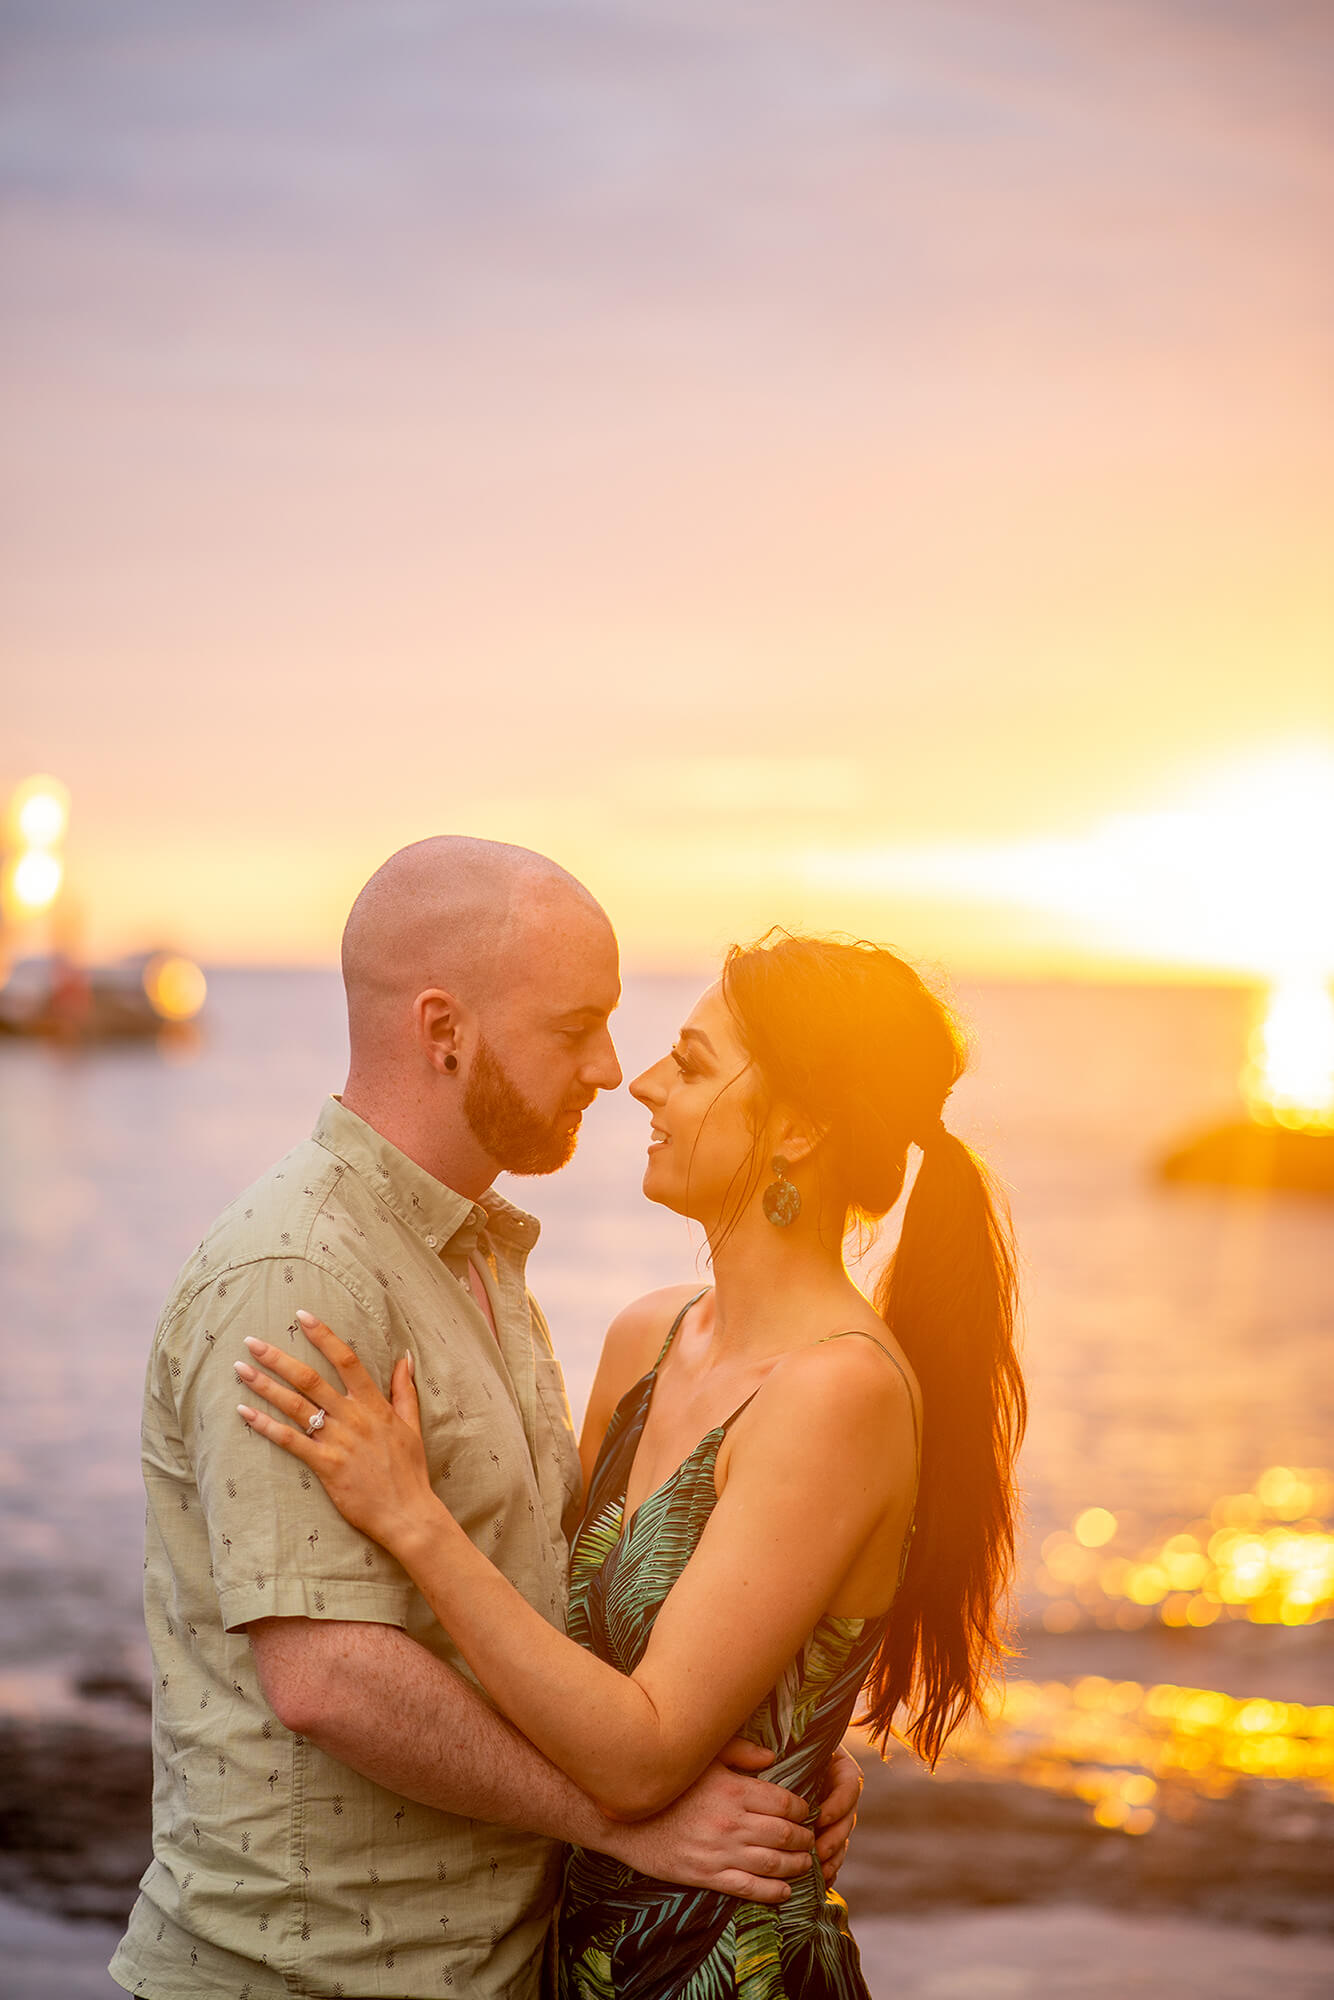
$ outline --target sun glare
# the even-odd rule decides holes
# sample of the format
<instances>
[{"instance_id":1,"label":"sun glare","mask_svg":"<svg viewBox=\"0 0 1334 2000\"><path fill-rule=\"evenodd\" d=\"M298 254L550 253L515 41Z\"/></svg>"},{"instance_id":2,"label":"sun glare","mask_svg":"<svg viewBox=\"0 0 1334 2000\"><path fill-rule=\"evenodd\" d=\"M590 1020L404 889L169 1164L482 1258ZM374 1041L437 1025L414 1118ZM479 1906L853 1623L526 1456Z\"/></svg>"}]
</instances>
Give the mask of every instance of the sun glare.
<instances>
[{"instance_id":1,"label":"sun glare","mask_svg":"<svg viewBox=\"0 0 1334 2000\"><path fill-rule=\"evenodd\" d=\"M1002 843L885 848L808 856L807 877L818 884L859 884L882 892L987 903L1045 912L1063 919L1071 939L1104 954L1153 959L1172 968L1255 975L1281 982L1327 978L1334 969L1334 898L1328 893L1327 867L1334 850L1334 751L1312 743L1272 753L1200 781L1177 802L1154 810L1117 815L1075 837Z\"/></svg>"},{"instance_id":2,"label":"sun glare","mask_svg":"<svg viewBox=\"0 0 1334 2000\"><path fill-rule=\"evenodd\" d=\"M1293 977L1279 982L1270 992L1267 1011L1251 1037L1250 1058L1242 1081L1251 1116L1292 1129L1334 1130L1334 1000L1326 983L1318 977Z\"/></svg>"}]
</instances>

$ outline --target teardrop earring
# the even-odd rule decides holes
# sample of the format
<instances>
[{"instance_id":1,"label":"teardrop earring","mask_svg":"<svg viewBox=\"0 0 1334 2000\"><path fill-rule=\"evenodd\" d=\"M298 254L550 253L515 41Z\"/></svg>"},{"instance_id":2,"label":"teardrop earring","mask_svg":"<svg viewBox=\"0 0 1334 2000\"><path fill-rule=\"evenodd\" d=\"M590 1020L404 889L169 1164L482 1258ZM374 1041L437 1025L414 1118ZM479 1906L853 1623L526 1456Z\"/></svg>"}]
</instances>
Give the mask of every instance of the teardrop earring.
<instances>
[{"instance_id":1,"label":"teardrop earring","mask_svg":"<svg viewBox=\"0 0 1334 2000\"><path fill-rule=\"evenodd\" d=\"M785 1228L795 1221L801 1212L802 1202L799 1190L787 1176L787 1162L780 1156L775 1156L771 1163L775 1178L763 1192L762 1205L765 1218L776 1227Z\"/></svg>"}]
</instances>

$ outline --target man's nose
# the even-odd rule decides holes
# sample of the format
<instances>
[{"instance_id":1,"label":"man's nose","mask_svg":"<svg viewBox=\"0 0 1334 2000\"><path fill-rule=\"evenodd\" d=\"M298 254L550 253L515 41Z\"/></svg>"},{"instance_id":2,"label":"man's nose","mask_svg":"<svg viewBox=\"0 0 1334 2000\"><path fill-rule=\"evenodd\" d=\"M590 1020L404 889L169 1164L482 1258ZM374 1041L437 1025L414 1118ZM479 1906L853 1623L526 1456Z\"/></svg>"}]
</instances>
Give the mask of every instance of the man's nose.
<instances>
[{"instance_id":1,"label":"man's nose","mask_svg":"<svg viewBox=\"0 0 1334 2000\"><path fill-rule=\"evenodd\" d=\"M610 1034L604 1033L591 1063L586 1065L582 1073L584 1080L600 1089L610 1090L619 1087L623 1073Z\"/></svg>"}]
</instances>

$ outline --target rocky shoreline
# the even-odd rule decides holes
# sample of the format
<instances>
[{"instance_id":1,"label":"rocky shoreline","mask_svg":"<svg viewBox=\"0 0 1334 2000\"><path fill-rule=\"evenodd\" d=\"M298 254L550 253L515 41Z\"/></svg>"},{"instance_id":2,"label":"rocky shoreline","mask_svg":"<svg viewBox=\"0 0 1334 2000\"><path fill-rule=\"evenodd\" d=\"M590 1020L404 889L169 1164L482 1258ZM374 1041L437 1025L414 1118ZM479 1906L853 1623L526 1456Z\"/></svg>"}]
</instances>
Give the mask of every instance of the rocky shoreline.
<instances>
[{"instance_id":1,"label":"rocky shoreline","mask_svg":"<svg viewBox=\"0 0 1334 2000\"><path fill-rule=\"evenodd\" d=\"M1096 1825L1083 1798L958 1762L931 1777L905 1749L886 1764L865 1753L866 1787L858 1832L840 1885L856 1916L1073 1902L1116 1911L1176 1913L1274 1930L1334 1934L1334 1802L1323 1790L1299 1783L1247 1777L1222 1797L1199 1796L1139 1837ZM150 1802L147 1695L136 1675L118 1672L35 1679L0 1685L0 1895L68 1920L122 1922L149 1856ZM1185 1649L1152 1634L1110 1648L1101 1634L1095 1652L1066 1641L1032 1647L1022 1669L1047 1679L1091 1670L1166 1679L1168 1666L1186 1684L1266 1683L1308 1698L1327 1684L1333 1630L1276 1648L1262 1661L1249 1638L1230 1661L1217 1643Z\"/></svg>"},{"instance_id":2,"label":"rocky shoreline","mask_svg":"<svg viewBox=\"0 0 1334 2000\"><path fill-rule=\"evenodd\" d=\"M15 1712L0 1711L0 1893L31 1908L73 1920L124 1921L151 1853L151 1762L146 1692L129 1683L88 1693L44 1687L40 1699Z\"/></svg>"},{"instance_id":3,"label":"rocky shoreline","mask_svg":"<svg viewBox=\"0 0 1334 2000\"><path fill-rule=\"evenodd\" d=\"M1225 1799L1203 1801L1190 1822L1162 1818L1146 1836L1136 1837L1094 1825L1084 1801L1009 1779L930 1775L903 1754L888 1766L868 1759L862 1815L840 1886L854 1914L928 1913L948 1906L981 1907L1068 1902L1139 1914L1185 1913L1262 1929L1334 1934L1334 1802L1305 1787L1250 1780Z\"/></svg>"}]
</instances>

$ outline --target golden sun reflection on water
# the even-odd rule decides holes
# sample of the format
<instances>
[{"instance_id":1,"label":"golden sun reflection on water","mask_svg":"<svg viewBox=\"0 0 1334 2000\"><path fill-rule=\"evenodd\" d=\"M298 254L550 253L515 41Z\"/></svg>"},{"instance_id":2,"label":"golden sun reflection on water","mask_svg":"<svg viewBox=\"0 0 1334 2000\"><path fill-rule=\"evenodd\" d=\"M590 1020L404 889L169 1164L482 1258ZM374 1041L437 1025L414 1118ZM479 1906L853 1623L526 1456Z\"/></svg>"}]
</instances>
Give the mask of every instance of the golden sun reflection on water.
<instances>
[{"instance_id":1,"label":"golden sun reflection on water","mask_svg":"<svg viewBox=\"0 0 1334 2000\"><path fill-rule=\"evenodd\" d=\"M938 1770L943 1777L979 1774L1018 1781L1086 1801L1096 1826L1132 1835L1147 1833L1161 1815L1190 1820L1203 1800L1225 1798L1243 1781L1257 1779L1297 1782L1334 1801L1334 1707L1228 1695L1219 1690L1086 1676L1068 1682L1010 1679L994 1696L985 1715L956 1736ZM1261 1624L1303 1625L1334 1616L1334 1535L1327 1520L1334 1501L1334 1477L1324 1469L1269 1466L1249 1492L1221 1496L1208 1516L1136 1545L1110 1509L1090 1506L1043 1542L1036 1584L1049 1599L1040 1622L1049 1633L1150 1626L1202 1627L1230 1617Z\"/></svg>"},{"instance_id":2,"label":"golden sun reflection on water","mask_svg":"<svg viewBox=\"0 0 1334 2000\"><path fill-rule=\"evenodd\" d=\"M1334 1617L1334 1536L1327 1517L1334 1500L1334 1480L1325 1470L1269 1467L1250 1492L1222 1497L1207 1516L1146 1544L1131 1542L1108 1509L1088 1508L1071 1525L1045 1538L1034 1581L1049 1600L1042 1616L1043 1628L1058 1635L1092 1626L1135 1629L1156 1621L1171 1627L1206 1627L1221 1618L1242 1618L1257 1624L1303 1625Z\"/></svg>"},{"instance_id":3,"label":"golden sun reflection on water","mask_svg":"<svg viewBox=\"0 0 1334 2000\"><path fill-rule=\"evenodd\" d=\"M1232 1696L1213 1690L1085 1676L1071 1683L1010 1680L988 1717L957 1738L939 1769L942 1776L963 1775L969 1768L1015 1779L1087 1801L1096 1825L1134 1835L1148 1832L1160 1814L1189 1819L1200 1798L1224 1798L1245 1778L1298 1781L1334 1800L1334 1708Z\"/></svg>"}]
</instances>

